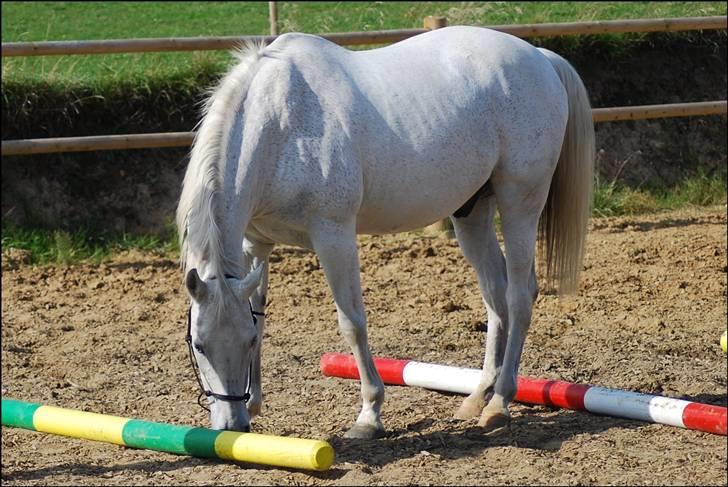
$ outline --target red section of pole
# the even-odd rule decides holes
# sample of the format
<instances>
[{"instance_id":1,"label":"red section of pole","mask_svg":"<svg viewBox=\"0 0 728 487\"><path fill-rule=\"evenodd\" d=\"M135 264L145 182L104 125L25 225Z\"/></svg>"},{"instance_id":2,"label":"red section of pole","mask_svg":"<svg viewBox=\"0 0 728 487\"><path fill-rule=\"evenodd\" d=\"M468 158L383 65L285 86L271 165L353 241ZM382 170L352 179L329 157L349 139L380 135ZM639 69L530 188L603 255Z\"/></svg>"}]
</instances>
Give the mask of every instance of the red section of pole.
<instances>
[{"instance_id":1,"label":"red section of pole","mask_svg":"<svg viewBox=\"0 0 728 487\"><path fill-rule=\"evenodd\" d=\"M539 379L524 377L518 377L517 393L514 399L519 402L533 404L539 404L563 408L578 410L585 410L584 403L584 395L591 386L571 383L562 381Z\"/></svg>"},{"instance_id":2,"label":"red section of pole","mask_svg":"<svg viewBox=\"0 0 728 487\"><path fill-rule=\"evenodd\" d=\"M322 375L355 379L360 379L359 374L354 357L351 355L335 353L327 353L322 356L320 360L320 368ZM374 358L376 368L385 384L400 385L408 385L404 382L403 375L404 368L410 361L404 360L381 358Z\"/></svg>"},{"instance_id":3,"label":"red section of pole","mask_svg":"<svg viewBox=\"0 0 728 487\"><path fill-rule=\"evenodd\" d=\"M514 400L522 403L537 404L576 410L590 411L585 405L584 399L587 391L594 386L554 380L532 378L520 376L518 380L517 392ZM682 413L682 421L685 428L728 436L728 410L724 407L698 403L689 401ZM352 355L336 353L328 353L321 357L321 370L324 375L346 378L359 379L357 367ZM427 365L421 362L386 358L374 358L375 365L385 383L397 385L411 385L405 383L403 375L405 367L409 364L414 367L420 364ZM620 415L618 401L611 416L632 417L628 415ZM622 394L626 397L638 394L615 390L612 392ZM601 409L598 414L610 414ZM653 396L657 399L661 396Z\"/></svg>"},{"instance_id":4,"label":"red section of pole","mask_svg":"<svg viewBox=\"0 0 728 487\"><path fill-rule=\"evenodd\" d=\"M686 406L683 412L683 422L686 428L709 432L726 436L728 433L728 410L724 407L709 405L694 402Z\"/></svg>"}]
</instances>

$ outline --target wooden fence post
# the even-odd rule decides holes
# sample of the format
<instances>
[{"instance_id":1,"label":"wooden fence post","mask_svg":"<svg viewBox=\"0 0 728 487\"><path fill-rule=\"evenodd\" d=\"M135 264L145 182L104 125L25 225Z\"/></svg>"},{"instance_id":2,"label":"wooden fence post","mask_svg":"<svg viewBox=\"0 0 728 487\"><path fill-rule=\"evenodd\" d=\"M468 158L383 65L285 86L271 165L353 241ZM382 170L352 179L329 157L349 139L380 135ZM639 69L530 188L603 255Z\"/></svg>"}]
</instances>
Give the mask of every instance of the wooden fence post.
<instances>
[{"instance_id":1,"label":"wooden fence post","mask_svg":"<svg viewBox=\"0 0 728 487\"><path fill-rule=\"evenodd\" d=\"M269 1L269 10L270 32L271 36L278 36L278 20L277 1Z\"/></svg>"},{"instance_id":2,"label":"wooden fence post","mask_svg":"<svg viewBox=\"0 0 728 487\"><path fill-rule=\"evenodd\" d=\"M442 28L447 26L447 18L442 16L428 16L424 18L423 26L425 29L432 30ZM451 228L449 220L445 219L436 222L424 228L426 233L433 233L450 232Z\"/></svg>"},{"instance_id":3,"label":"wooden fence post","mask_svg":"<svg viewBox=\"0 0 728 487\"><path fill-rule=\"evenodd\" d=\"M447 26L447 21L446 17L440 16L428 16L424 18L423 26L425 29L432 30L445 27Z\"/></svg>"}]
</instances>

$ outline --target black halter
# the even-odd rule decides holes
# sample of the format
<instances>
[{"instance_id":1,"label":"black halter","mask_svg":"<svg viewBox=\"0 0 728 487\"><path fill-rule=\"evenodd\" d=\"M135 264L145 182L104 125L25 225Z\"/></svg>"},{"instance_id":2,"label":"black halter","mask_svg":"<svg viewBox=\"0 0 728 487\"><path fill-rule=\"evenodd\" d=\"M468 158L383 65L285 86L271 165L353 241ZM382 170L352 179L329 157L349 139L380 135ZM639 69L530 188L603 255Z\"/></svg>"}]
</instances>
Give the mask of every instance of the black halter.
<instances>
[{"instance_id":1,"label":"black halter","mask_svg":"<svg viewBox=\"0 0 728 487\"><path fill-rule=\"evenodd\" d=\"M252 369L252 361L249 369L248 380L246 387L246 392L242 395L228 395L215 393L209 390L205 389L198 372L199 366L194 355L192 346L191 325L191 305L188 311L187 333L185 339L187 343L190 359L194 373L201 391L198 397L198 404L204 409L210 411L202 402L201 399L203 395L207 397L212 397L216 399L233 402L238 401L248 402L250 398L250 393L249 393ZM257 323L257 316L265 317L265 313L254 311L249 300L250 311L255 326ZM235 276L225 275L226 278L235 278Z\"/></svg>"}]
</instances>

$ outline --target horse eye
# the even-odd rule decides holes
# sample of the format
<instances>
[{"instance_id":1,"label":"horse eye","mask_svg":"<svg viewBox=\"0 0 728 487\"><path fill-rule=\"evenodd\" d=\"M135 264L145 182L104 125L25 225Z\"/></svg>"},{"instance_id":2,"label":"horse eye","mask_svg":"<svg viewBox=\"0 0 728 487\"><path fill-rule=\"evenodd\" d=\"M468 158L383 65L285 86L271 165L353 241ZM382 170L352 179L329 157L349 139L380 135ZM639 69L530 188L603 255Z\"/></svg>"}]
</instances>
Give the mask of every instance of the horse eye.
<instances>
[{"instance_id":1,"label":"horse eye","mask_svg":"<svg viewBox=\"0 0 728 487\"><path fill-rule=\"evenodd\" d=\"M196 351L201 354L205 354L204 353L203 347L200 344L196 343L193 346Z\"/></svg>"}]
</instances>

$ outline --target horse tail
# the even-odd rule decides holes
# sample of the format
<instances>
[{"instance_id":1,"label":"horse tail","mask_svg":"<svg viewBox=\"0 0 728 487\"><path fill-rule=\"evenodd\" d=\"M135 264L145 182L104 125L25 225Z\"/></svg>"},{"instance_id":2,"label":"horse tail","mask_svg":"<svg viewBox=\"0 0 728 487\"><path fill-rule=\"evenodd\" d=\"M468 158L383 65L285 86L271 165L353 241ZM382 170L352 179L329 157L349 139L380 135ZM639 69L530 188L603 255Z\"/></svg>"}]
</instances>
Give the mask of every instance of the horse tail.
<instances>
[{"instance_id":1,"label":"horse tail","mask_svg":"<svg viewBox=\"0 0 728 487\"><path fill-rule=\"evenodd\" d=\"M588 223L591 212L595 157L595 135L591 107L587 91L577 72L564 58L548 50L540 49L552 64L566 90L568 97L568 121L557 166L554 173L545 207L539 225L539 250L546 267L546 281L551 288L557 280L559 293L573 293L577 290L581 271Z\"/></svg>"}]
</instances>

